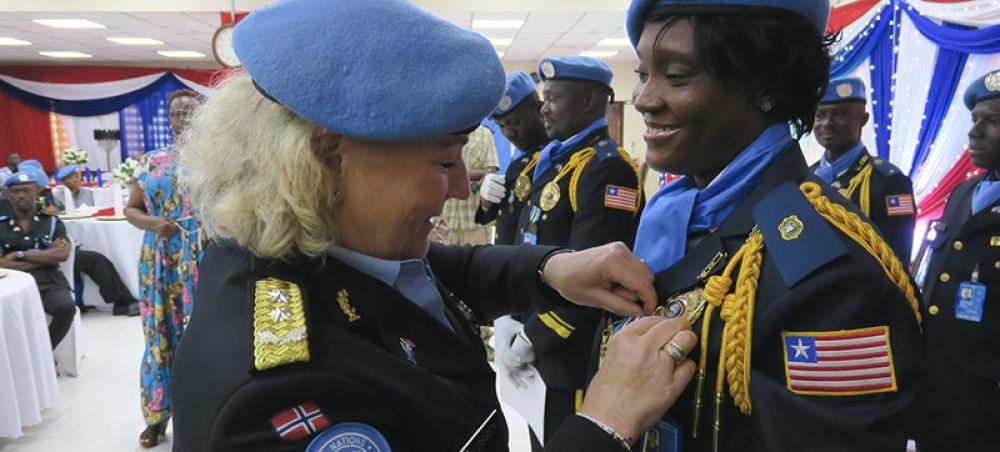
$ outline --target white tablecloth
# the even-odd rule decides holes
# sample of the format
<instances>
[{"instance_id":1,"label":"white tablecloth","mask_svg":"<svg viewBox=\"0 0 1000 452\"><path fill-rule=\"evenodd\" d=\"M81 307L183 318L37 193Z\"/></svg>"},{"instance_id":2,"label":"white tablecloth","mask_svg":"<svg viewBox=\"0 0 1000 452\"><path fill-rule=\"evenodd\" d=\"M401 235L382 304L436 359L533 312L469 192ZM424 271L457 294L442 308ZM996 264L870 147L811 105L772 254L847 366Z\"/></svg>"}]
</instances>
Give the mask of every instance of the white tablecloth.
<instances>
[{"instance_id":1,"label":"white tablecloth","mask_svg":"<svg viewBox=\"0 0 1000 452\"><path fill-rule=\"evenodd\" d=\"M124 283L129 289L133 296L138 296L138 265L142 241L144 232L125 221L104 221L89 218L73 220L64 220L68 233L73 239L75 243L83 249L98 252L107 257L114 265ZM85 288L83 296L84 304L90 306L100 306L105 304L99 293L97 286L90 279L85 277Z\"/></svg>"},{"instance_id":2,"label":"white tablecloth","mask_svg":"<svg viewBox=\"0 0 1000 452\"><path fill-rule=\"evenodd\" d=\"M16 438L22 436L22 428L42 422L41 412L54 404L58 393L58 389L53 357L46 319L38 290L32 277L26 273L8 270L8 276L0 279L0 438Z\"/></svg>"}]
</instances>

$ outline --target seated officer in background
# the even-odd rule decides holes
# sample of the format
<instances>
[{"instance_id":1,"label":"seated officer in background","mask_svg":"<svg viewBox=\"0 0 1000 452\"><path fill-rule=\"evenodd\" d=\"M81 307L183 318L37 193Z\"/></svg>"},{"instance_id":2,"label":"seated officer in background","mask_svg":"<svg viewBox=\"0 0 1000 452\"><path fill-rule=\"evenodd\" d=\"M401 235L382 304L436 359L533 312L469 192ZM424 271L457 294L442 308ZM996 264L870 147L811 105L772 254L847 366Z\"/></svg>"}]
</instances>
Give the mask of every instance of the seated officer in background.
<instances>
[{"instance_id":1,"label":"seated officer in background","mask_svg":"<svg viewBox=\"0 0 1000 452\"><path fill-rule=\"evenodd\" d=\"M138 315L138 301L131 294L123 282L113 264L107 257L100 253L82 249L85 244L77 243L74 261L74 275L78 297L83 293L83 282L81 274L87 274L98 286L102 297L106 303L114 304L113 314L117 316L125 315L134 316ZM72 198L73 204L76 208L95 205L93 194L90 190L81 190L80 165L67 165L59 170L56 174L56 181L62 183L67 190L57 190L53 192L54 207L61 213L66 211L66 205L64 197L68 193Z\"/></svg>"},{"instance_id":2,"label":"seated officer in background","mask_svg":"<svg viewBox=\"0 0 1000 452\"><path fill-rule=\"evenodd\" d=\"M925 339L926 383L919 399L917 438L919 452L970 451L995 451L1000 445L1000 430L996 426L1000 413L1000 265L1000 71L994 71L973 82L966 90L965 103L972 113L972 127L969 133L969 155L974 165L987 171L983 174L958 186L950 196L942 216L932 229L937 233L931 245L931 256L924 287L924 303L928 312Z\"/></svg>"},{"instance_id":3,"label":"seated officer in background","mask_svg":"<svg viewBox=\"0 0 1000 452\"><path fill-rule=\"evenodd\" d=\"M516 148L516 153L511 160L504 174L490 174L485 176L480 191L480 206L476 214L476 222L484 225L496 221L495 244L511 245L515 243L520 212L526 201L531 183L532 172L537 164L540 152L549 141L546 134L540 110L542 103L538 96L534 82L528 73L518 71L507 76L506 92L499 105L493 112L492 117L504 135Z\"/></svg>"},{"instance_id":4,"label":"seated officer in background","mask_svg":"<svg viewBox=\"0 0 1000 452\"><path fill-rule=\"evenodd\" d=\"M861 211L869 217L904 264L909 264L911 253L916 212L911 179L889 161L870 155L861 141L862 130L869 119L869 114L865 111L866 91L863 81L856 78L832 80L816 111L814 133L817 140L825 149L822 159L811 167L817 176L840 191L847 198L860 207Z\"/></svg>"},{"instance_id":5,"label":"seated officer in background","mask_svg":"<svg viewBox=\"0 0 1000 452\"><path fill-rule=\"evenodd\" d=\"M39 193L37 201L39 211L51 215L55 215L60 211L55 205L55 200L52 191L48 186L49 182L49 177L42 165L38 160L24 160L18 166L20 172L24 172L33 176L39 188Z\"/></svg>"},{"instance_id":6,"label":"seated officer in background","mask_svg":"<svg viewBox=\"0 0 1000 452\"><path fill-rule=\"evenodd\" d=\"M567 247L580 250L619 240L631 247L638 223L642 200L637 167L626 152L609 136L606 110L613 97L611 85L613 74L606 62L586 57L542 58L538 72L543 82L543 104L540 111L547 136L552 140L541 152L536 166L530 173L530 186L521 190L527 200L520 213L516 243ZM590 310L569 309L525 314L523 332L514 331L510 348L510 361L499 363L509 368L534 362L546 385L546 438L564 418L575 413L584 387L590 352L600 313ZM502 338L498 331L498 354L504 357Z\"/></svg>"},{"instance_id":7,"label":"seated officer in background","mask_svg":"<svg viewBox=\"0 0 1000 452\"><path fill-rule=\"evenodd\" d=\"M620 243L577 252L562 252L551 247L451 247L428 243L431 221L447 199L469 197L469 180L461 155L468 133L497 107L504 92L504 71L493 47L486 38L422 11L406 0L285 0L254 11L234 29L234 48L244 67L217 86L180 140L181 181L211 243L201 264L196 304L173 366L174 449L178 451L369 451L500 452L508 449L507 429L496 395L495 377L473 325L529 306L569 308L571 303L636 315L653 313L652 274ZM608 349L608 365L594 377L579 416L569 416L549 444L549 451L617 452L664 413L694 370L685 356L697 340L682 321L648 317L621 334Z\"/></svg>"},{"instance_id":8,"label":"seated officer in background","mask_svg":"<svg viewBox=\"0 0 1000 452\"><path fill-rule=\"evenodd\" d=\"M53 194L54 205L59 212L66 212L66 202L64 197L67 192L72 196L73 207L78 208L86 206L92 207L95 206L95 202L93 192L86 190L81 190L81 183L82 179L80 173L81 167L78 165L67 165L60 169L56 174L56 182L60 183L64 186L66 190L56 190Z\"/></svg>"},{"instance_id":9,"label":"seated officer in background","mask_svg":"<svg viewBox=\"0 0 1000 452\"><path fill-rule=\"evenodd\" d=\"M0 245L2 252L0 267L27 272L33 276L40 292L44 311L52 317L48 328L53 349L63 339L69 330L76 312L68 283L58 265L67 259L71 250L66 237L65 227L59 219L36 211L39 189L34 174L18 171L2 183L9 195L13 208L13 215L0 215Z\"/></svg>"}]
</instances>

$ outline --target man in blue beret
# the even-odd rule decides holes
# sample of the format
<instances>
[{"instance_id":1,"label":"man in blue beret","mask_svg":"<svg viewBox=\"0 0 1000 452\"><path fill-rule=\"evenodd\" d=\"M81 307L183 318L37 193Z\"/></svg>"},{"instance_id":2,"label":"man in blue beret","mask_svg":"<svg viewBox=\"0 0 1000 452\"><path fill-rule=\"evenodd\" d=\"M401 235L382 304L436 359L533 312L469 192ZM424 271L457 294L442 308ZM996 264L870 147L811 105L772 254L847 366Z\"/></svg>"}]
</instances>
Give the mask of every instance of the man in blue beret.
<instances>
[{"instance_id":1,"label":"man in blue beret","mask_svg":"<svg viewBox=\"0 0 1000 452\"><path fill-rule=\"evenodd\" d=\"M55 199L52 191L49 187L49 177L41 163L37 160L32 159L22 161L18 166L18 171L27 173L32 176L39 188L38 205L39 210L49 215L55 215L60 211L55 205Z\"/></svg>"},{"instance_id":2,"label":"man in blue beret","mask_svg":"<svg viewBox=\"0 0 1000 452\"><path fill-rule=\"evenodd\" d=\"M814 133L817 140L826 150L820 161L811 167L816 175L835 188L859 207L875 224L902 262L909 264L912 246L916 211L911 179L888 160L871 156L861 140L862 129L869 120L869 115L866 111L866 89L863 81L857 78L832 80L816 111Z\"/></svg>"},{"instance_id":3,"label":"man in blue beret","mask_svg":"<svg viewBox=\"0 0 1000 452\"><path fill-rule=\"evenodd\" d=\"M54 205L58 211L63 212L66 210L66 202L64 198L67 192L71 196L74 207L78 208L82 206L95 206L95 202L93 192L81 189L81 185L82 179L80 174L81 168L79 165L67 165L58 170L55 177L56 181L64 186L66 190L61 190L54 193Z\"/></svg>"},{"instance_id":4,"label":"man in blue beret","mask_svg":"<svg viewBox=\"0 0 1000 452\"><path fill-rule=\"evenodd\" d=\"M526 201L531 184L532 171L537 164L539 154L546 144L550 141L546 134L540 110L542 103L538 95L535 82L527 73L519 71L508 75L506 92L500 103L494 111L492 117L505 137L514 145L516 151L504 174L490 174L485 176L480 192L480 206L476 216L476 221L481 224L496 222L495 244L515 244L520 213Z\"/></svg>"},{"instance_id":5,"label":"man in blue beret","mask_svg":"<svg viewBox=\"0 0 1000 452\"><path fill-rule=\"evenodd\" d=\"M1000 70L995 70L974 81L965 91L965 102L972 114L972 126L968 133L970 160L985 173L958 186L950 196L942 216L931 228L934 234L924 284L923 300L926 311L925 356L926 380L917 402L917 443L919 452L995 450L1000 442L1000 433L995 424L1000 408L1000 292Z\"/></svg>"},{"instance_id":6,"label":"man in blue beret","mask_svg":"<svg viewBox=\"0 0 1000 452\"><path fill-rule=\"evenodd\" d=\"M565 246L574 249L584 249L611 242L633 243L643 199L636 165L620 145L610 137L606 117L608 105L613 101L612 72L606 62L592 58L573 56L560 58L543 57L538 66L538 74L543 83L541 115L546 134L551 141L540 153L537 164L530 173L530 186L524 189L526 203L520 214L515 242L534 245ZM600 313L588 310L557 310L522 314L523 329L512 336L510 364L535 365L546 384L545 438L532 438L535 450L550 439L550 432L577 409L577 396L585 386L590 352Z\"/></svg>"},{"instance_id":7,"label":"man in blue beret","mask_svg":"<svg viewBox=\"0 0 1000 452\"><path fill-rule=\"evenodd\" d=\"M68 332L76 312L69 285L58 266L68 258L71 251L63 223L58 218L36 211L39 188L34 174L19 171L4 181L3 187L8 193L13 209L12 215L0 214L0 268L12 269L30 273L36 281L41 297L44 311L53 317L49 325L51 343L54 349Z\"/></svg>"}]
</instances>

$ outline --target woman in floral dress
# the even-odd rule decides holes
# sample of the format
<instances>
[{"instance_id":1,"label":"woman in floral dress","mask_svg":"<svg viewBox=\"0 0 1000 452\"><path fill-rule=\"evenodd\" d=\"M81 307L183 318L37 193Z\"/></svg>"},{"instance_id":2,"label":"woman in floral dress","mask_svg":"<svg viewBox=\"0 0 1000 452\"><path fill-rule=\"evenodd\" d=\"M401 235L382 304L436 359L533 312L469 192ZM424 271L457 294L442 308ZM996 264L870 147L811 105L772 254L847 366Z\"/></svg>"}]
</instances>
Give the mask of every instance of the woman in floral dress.
<instances>
[{"instance_id":1,"label":"woman in floral dress","mask_svg":"<svg viewBox=\"0 0 1000 452\"><path fill-rule=\"evenodd\" d=\"M165 432L171 414L170 379L173 354L179 345L192 308L202 250L199 238L197 221L193 218L189 204L177 184L177 151L173 145L144 155L125 211L126 217L131 224L146 231L142 244L139 267L139 305L145 339L145 351L141 366L141 408L147 426L139 436L140 446L148 448L156 446ZM173 92L168 101L171 126L176 137L187 127L189 114L201 103L196 93L186 90Z\"/></svg>"}]
</instances>

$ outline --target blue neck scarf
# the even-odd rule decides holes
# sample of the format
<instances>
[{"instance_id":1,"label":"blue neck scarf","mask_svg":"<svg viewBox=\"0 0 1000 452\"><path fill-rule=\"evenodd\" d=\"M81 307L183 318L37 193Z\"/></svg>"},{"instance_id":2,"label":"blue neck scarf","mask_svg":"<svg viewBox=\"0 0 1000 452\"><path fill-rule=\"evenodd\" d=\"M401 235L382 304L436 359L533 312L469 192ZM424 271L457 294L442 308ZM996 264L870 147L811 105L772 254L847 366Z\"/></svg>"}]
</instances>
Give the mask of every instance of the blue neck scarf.
<instances>
[{"instance_id":1,"label":"blue neck scarf","mask_svg":"<svg viewBox=\"0 0 1000 452\"><path fill-rule=\"evenodd\" d=\"M580 132L563 142L556 140L551 141L541 152L538 163L533 174L533 182L538 180L553 164L553 162L561 158L564 154L572 149L594 131L608 126L607 120L602 117Z\"/></svg>"},{"instance_id":2,"label":"blue neck scarf","mask_svg":"<svg viewBox=\"0 0 1000 452\"><path fill-rule=\"evenodd\" d=\"M863 144L859 143L844 154L833 163L828 162L825 151L822 155L819 166L814 173L828 184L832 183L836 179L837 175L846 170L867 151Z\"/></svg>"},{"instance_id":3,"label":"blue neck scarf","mask_svg":"<svg viewBox=\"0 0 1000 452\"><path fill-rule=\"evenodd\" d=\"M739 154L706 189L697 189L692 178L685 176L666 185L651 198L642 215L635 242L635 255L644 260L651 270L656 273L670 267L685 255L688 234L718 227L734 211L738 204L756 188L764 171L786 147L793 143L788 124L780 123L768 127L758 138Z\"/></svg>"},{"instance_id":4,"label":"blue neck scarf","mask_svg":"<svg viewBox=\"0 0 1000 452\"><path fill-rule=\"evenodd\" d=\"M975 215L984 209L990 206L1000 198L1000 181L993 180L992 174L983 179L975 188L971 204L972 208L972 214Z\"/></svg>"}]
</instances>

